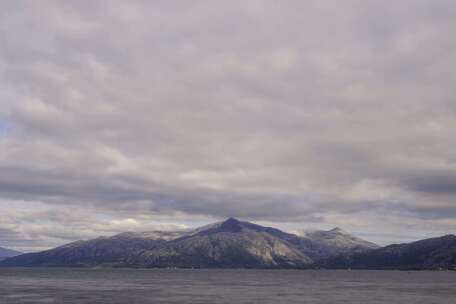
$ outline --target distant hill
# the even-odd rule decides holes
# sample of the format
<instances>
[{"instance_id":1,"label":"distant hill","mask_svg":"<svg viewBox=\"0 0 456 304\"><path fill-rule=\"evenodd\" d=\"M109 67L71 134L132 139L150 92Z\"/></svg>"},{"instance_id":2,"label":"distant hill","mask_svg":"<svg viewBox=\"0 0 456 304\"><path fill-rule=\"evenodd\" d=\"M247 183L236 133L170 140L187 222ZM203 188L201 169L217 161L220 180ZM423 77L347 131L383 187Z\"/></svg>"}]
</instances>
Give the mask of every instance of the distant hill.
<instances>
[{"instance_id":1,"label":"distant hill","mask_svg":"<svg viewBox=\"0 0 456 304\"><path fill-rule=\"evenodd\" d=\"M209 225L193 230L189 230L165 232L123 233L109 238L104 237L91 240L74 242L57 248L41 252L20 255L0 262L0 266L66 266L93 267L97 266L110 267L161 267L200 268L300 268L307 267L319 259L326 258L335 254L357 252L373 249L378 245L361 240L339 230L322 231L300 236L269 227L262 226L230 218L225 221Z\"/></svg>"},{"instance_id":2,"label":"distant hill","mask_svg":"<svg viewBox=\"0 0 456 304\"><path fill-rule=\"evenodd\" d=\"M297 231L296 233L303 241L307 240L308 246L312 249L308 252L304 247L304 252L310 256L316 261L320 260L342 253L346 253L363 252L367 249L375 249L381 247L375 244L356 237L339 228L335 228L327 231Z\"/></svg>"},{"instance_id":3,"label":"distant hill","mask_svg":"<svg viewBox=\"0 0 456 304\"><path fill-rule=\"evenodd\" d=\"M447 235L442 237L427 239L406 244L396 244L369 251L353 253L340 254L317 263L316 267L335 269L398 269L407 270L456 269L456 235Z\"/></svg>"},{"instance_id":4,"label":"distant hill","mask_svg":"<svg viewBox=\"0 0 456 304\"><path fill-rule=\"evenodd\" d=\"M0 262L0 266L20 266L24 267L35 266L71 266L78 267L104 265L114 265L121 264L123 260L144 250L150 249L167 241L158 233L155 233L151 236L147 234L135 233L123 233L112 237L101 237L86 241L78 241L61 246L53 249L40 252L25 254Z\"/></svg>"},{"instance_id":5,"label":"distant hill","mask_svg":"<svg viewBox=\"0 0 456 304\"><path fill-rule=\"evenodd\" d=\"M17 256L23 253L21 253L21 252L5 248L0 247L0 261L6 258Z\"/></svg>"}]
</instances>

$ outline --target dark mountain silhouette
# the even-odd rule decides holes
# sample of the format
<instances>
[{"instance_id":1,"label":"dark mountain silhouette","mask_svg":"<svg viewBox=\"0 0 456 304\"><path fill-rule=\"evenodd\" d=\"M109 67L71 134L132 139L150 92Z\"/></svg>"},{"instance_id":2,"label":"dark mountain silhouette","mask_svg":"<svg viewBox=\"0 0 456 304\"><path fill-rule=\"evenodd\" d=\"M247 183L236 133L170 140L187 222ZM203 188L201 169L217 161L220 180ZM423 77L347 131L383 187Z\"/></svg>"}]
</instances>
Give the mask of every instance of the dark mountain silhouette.
<instances>
[{"instance_id":1,"label":"dark mountain silhouette","mask_svg":"<svg viewBox=\"0 0 456 304\"><path fill-rule=\"evenodd\" d=\"M447 235L442 237L427 239L406 244L397 244L363 252L340 254L315 264L317 267L335 269L401 269L405 270L446 269L455 269L456 265L456 235Z\"/></svg>"}]
</instances>

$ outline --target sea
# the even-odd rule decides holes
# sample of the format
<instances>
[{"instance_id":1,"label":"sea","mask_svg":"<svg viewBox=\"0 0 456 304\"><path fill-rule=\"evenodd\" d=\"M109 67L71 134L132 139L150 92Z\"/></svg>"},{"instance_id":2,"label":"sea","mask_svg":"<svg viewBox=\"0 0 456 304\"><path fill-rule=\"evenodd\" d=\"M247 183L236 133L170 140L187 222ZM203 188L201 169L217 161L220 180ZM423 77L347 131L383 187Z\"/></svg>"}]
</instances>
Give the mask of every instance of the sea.
<instances>
[{"instance_id":1,"label":"sea","mask_svg":"<svg viewBox=\"0 0 456 304\"><path fill-rule=\"evenodd\" d=\"M456 303L456 271L389 271L275 270L212 270L190 269L186 270L174 269L91 269L69 268L0 268L0 304L27 303L71 303L104 304L183 303L262 303L290 303L323 304L328 303L392 304L397 303L404 304L452 304Z\"/></svg>"}]
</instances>

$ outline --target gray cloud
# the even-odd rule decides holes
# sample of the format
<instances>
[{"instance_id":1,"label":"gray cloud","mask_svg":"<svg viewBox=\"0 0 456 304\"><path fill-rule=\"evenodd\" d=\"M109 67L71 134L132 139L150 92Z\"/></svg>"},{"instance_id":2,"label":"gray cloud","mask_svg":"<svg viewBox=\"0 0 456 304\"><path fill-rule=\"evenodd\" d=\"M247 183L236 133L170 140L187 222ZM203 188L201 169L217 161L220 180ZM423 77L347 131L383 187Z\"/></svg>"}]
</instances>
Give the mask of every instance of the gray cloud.
<instances>
[{"instance_id":1,"label":"gray cloud","mask_svg":"<svg viewBox=\"0 0 456 304\"><path fill-rule=\"evenodd\" d=\"M132 229L194 225L229 216L267 222L286 228L341 226L384 243L400 239L415 226L411 239L455 231L456 124L454 94L456 41L453 37L455 3L451 1L402 1L395 4L377 0L310 1L195 1L183 4L171 1L93 1L32 3L19 1L0 4L0 196L7 221L0 223L0 244L28 250L60 244L70 240ZM67 210L81 210L84 221L67 214ZM64 225L72 228L55 235L55 227Z\"/></svg>"}]
</instances>

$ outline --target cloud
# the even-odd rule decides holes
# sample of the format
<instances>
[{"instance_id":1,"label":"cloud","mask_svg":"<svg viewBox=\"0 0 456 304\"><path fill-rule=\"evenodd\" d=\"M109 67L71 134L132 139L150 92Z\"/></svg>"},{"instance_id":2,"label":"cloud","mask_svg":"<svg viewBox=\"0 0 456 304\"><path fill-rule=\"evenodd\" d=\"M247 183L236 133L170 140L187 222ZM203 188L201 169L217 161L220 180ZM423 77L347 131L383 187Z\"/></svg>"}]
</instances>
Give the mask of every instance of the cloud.
<instances>
[{"instance_id":1,"label":"cloud","mask_svg":"<svg viewBox=\"0 0 456 304\"><path fill-rule=\"evenodd\" d=\"M11 219L0 223L0 245L24 248L42 248L104 233L111 234L129 228L174 227L182 224L191 226L229 216L268 222L285 227L298 226L326 227L333 224L362 234L367 230L374 240L393 241L406 234L412 224L421 226L415 237L454 231L456 150L454 88L456 56L456 41L453 37L455 3L451 1L403 1L394 4L381 1L282 1L196 1L184 4L166 1L145 2L99 1L65 3L52 1L36 4L19 1L0 5L0 197L4 202L2 212ZM383 235L382 217L391 217L389 231ZM67 224L72 228L57 237L53 231ZM67 210L79 210L85 222L67 214ZM22 220L22 212L31 214Z\"/></svg>"}]
</instances>

